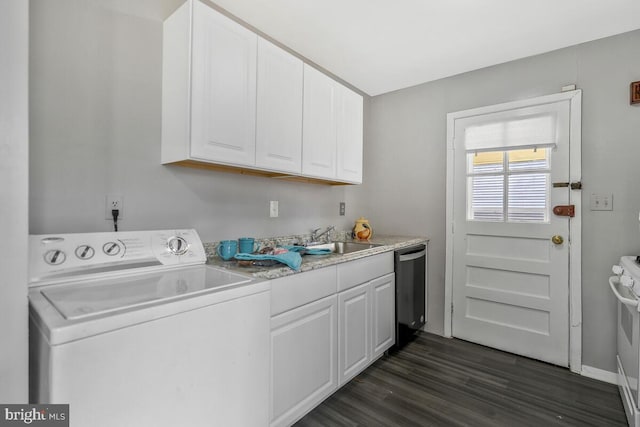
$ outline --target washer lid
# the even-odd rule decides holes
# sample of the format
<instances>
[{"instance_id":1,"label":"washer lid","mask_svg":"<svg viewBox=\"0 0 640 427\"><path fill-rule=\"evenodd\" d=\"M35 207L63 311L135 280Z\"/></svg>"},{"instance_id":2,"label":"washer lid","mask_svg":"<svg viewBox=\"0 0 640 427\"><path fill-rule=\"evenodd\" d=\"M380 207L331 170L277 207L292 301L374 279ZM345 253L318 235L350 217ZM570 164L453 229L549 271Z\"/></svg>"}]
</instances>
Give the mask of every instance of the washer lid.
<instances>
[{"instance_id":1,"label":"washer lid","mask_svg":"<svg viewBox=\"0 0 640 427\"><path fill-rule=\"evenodd\" d=\"M195 295L251 282L251 278L204 266L178 269L165 272L140 275L117 279L98 280L59 286L43 287L40 292L56 309L65 319L76 320L122 310L128 310L143 306L150 305Z\"/></svg>"}]
</instances>

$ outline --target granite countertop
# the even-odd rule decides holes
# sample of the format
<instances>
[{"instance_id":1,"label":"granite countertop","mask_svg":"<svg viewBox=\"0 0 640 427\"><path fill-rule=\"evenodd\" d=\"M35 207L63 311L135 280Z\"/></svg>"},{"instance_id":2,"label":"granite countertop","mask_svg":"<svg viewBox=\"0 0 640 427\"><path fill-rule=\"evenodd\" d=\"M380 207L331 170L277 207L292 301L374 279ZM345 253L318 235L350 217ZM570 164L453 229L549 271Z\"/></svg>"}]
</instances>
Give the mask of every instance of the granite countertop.
<instances>
[{"instance_id":1,"label":"granite countertop","mask_svg":"<svg viewBox=\"0 0 640 427\"><path fill-rule=\"evenodd\" d=\"M306 255L302 257L302 264L299 270L296 271L282 264L277 264L271 267L249 266L240 266L235 260L225 261L215 255L215 244L204 244L208 254L208 260L206 264L257 278L268 279L273 279L351 261L377 254L387 252L421 243L426 243L429 239L425 237L381 235L383 236L375 236L369 242L347 239L342 240L363 243L379 244L380 246L346 254Z\"/></svg>"}]
</instances>

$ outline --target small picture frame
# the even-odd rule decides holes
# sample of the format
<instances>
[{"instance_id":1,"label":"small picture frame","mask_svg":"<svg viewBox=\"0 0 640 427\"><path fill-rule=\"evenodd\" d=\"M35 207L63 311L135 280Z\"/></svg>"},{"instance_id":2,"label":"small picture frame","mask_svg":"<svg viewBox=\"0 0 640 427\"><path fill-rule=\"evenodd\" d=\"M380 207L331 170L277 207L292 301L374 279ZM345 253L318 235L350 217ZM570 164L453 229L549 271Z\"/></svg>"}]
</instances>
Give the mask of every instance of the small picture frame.
<instances>
[{"instance_id":1,"label":"small picture frame","mask_svg":"<svg viewBox=\"0 0 640 427\"><path fill-rule=\"evenodd\" d=\"M636 104L640 104L640 81L635 81L637 82L632 82L630 85L630 103L631 105Z\"/></svg>"}]
</instances>

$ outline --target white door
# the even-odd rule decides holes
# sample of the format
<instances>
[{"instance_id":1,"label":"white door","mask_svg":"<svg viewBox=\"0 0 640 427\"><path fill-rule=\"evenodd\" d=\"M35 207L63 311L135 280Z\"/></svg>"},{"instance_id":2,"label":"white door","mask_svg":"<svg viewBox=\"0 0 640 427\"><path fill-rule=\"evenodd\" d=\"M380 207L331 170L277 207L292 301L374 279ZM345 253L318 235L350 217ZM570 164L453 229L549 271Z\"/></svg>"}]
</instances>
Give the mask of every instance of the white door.
<instances>
[{"instance_id":1,"label":"white door","mask_svg":"<svg viewBox=\"0 0 640 427\"><path fill-rule=\"evenodd\" d=\"M193 15L192 92L192 114L191 157L210 160L226 163L250 165L255 164L256 81L257 35L199 1L195 1Z\"/></svg>"},{"instance_id":2,"label":"white door","mask_svg":"<svg viewBox=\"0 0 640 427\"><path fill-rule=\"evenodd\" d=\"M258 44L257 123L256 128L256 166L269 169L299 174L301 170L302 134L303 71L303 62L284 50L259 37Z\"/></svg>"},{"instance_id":3,"label":"white door","mask_svg":"<svg viewBox=\"0 0 640 427\"><path fill-rule=\"evenodd\" d=\"M553 206L569 205L572 191L568 186L556 186L570 182L570 161L571 99L550 102L548 97L517 108L507 104L491 112L470 111L468 115L457 113L453 123L453 182L448 191L453 202L452 247L452 336L563 366L569 365L569 297L570 217L553 214Z\"/></svg>"}]
</instances>

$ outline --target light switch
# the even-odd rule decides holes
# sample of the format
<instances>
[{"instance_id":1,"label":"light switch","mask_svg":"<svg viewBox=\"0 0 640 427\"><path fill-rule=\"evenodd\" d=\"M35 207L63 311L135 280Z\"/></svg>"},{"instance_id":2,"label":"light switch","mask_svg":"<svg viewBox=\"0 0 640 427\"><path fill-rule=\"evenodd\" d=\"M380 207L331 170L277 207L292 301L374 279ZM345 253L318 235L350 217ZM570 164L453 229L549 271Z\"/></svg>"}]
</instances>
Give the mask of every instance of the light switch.
<instances>
[{"instance_id":1,"label":"light switch","mask_svg":"<svg viewBox=\"0 0 640 427\"><path fill-rule=\"evenodd\" d=\"M600 194L592 193L590 197L590 210L595 211L609 211L613 210L613 205L612 201L613 195L609 193L610 194Z\"/></svg>"}]
</instances>

